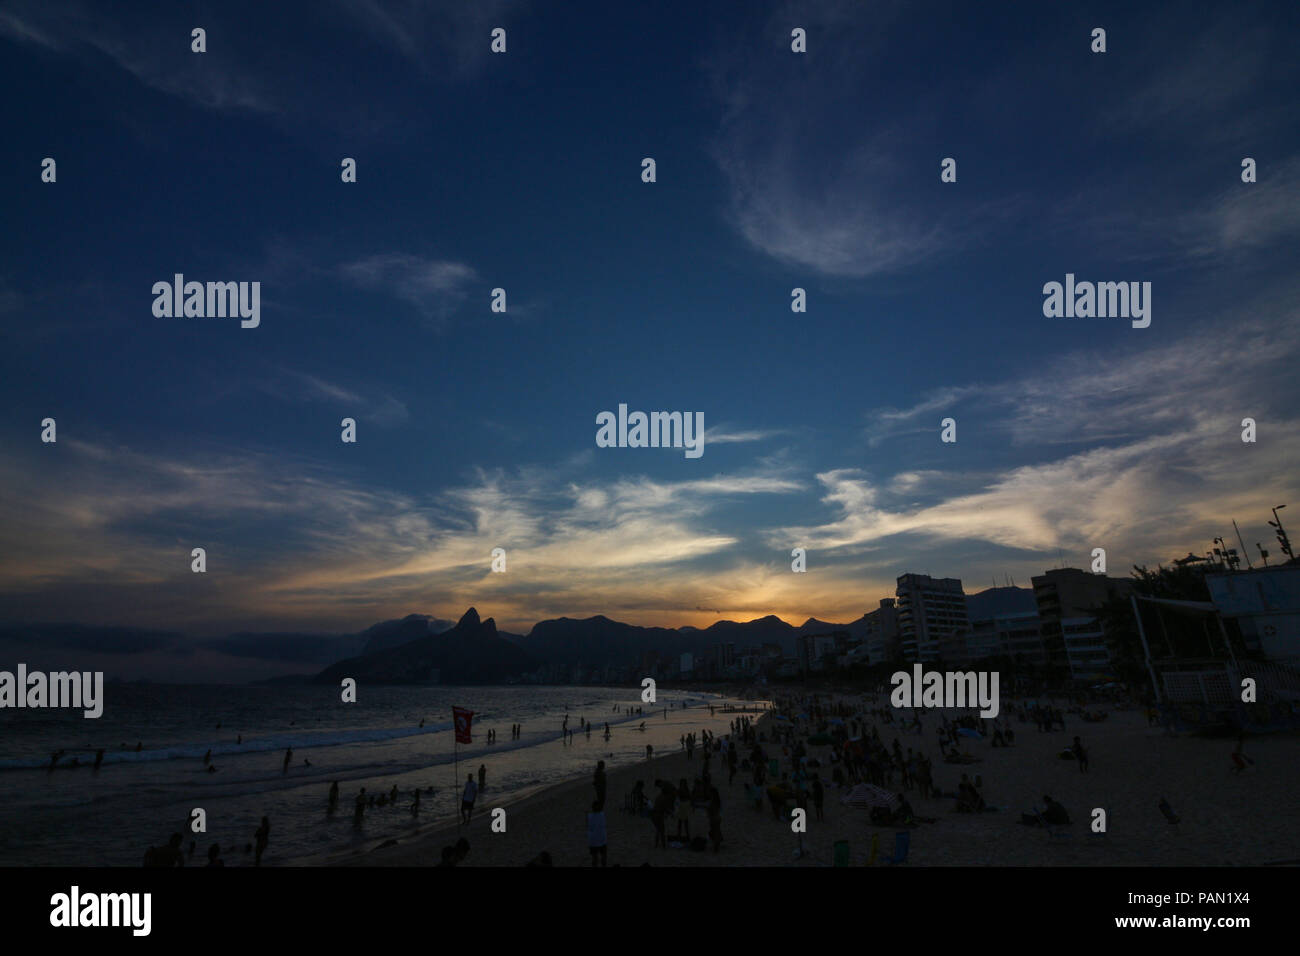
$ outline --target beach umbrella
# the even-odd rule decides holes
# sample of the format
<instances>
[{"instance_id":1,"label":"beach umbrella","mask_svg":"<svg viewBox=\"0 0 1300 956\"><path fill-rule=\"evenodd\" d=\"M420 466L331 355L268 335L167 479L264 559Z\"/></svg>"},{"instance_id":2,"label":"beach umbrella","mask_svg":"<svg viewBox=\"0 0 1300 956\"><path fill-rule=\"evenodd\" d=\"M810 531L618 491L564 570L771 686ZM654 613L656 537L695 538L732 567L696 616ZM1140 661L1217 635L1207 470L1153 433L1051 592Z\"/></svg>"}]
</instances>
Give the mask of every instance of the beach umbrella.
<instances>
[{"instance_id":1,"label":"beach umbrella","mask_svg":"<svg viewBox=\"0 0 1300 956\"><path fill-rule=\"evenodd\" d=\"M976 739L981 739L981 736L978 731L970 728L959 728L958 733L964 736Z\"/></svg>"}]
</instances>

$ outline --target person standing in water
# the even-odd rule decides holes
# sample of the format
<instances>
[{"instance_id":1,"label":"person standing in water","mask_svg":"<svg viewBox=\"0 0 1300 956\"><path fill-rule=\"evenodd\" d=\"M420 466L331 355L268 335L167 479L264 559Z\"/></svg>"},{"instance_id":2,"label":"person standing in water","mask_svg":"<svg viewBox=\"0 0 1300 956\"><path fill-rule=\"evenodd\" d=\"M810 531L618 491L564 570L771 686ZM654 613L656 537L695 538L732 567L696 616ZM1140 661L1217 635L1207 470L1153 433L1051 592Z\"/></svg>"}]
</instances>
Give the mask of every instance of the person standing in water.
<instances>
[{"instance_id":1,"label":"person standing in water","mask_svg":"<svg viewBox=\"0 0 1300 956\"><path fill-rule=\"evenodd\" d=\"M478 770L478 789L481 790L485 789L486 768L485 764L481 764Z\"/></svg>"},{"instance_id":2,"label":"person standing in water","mask_svg":"<svg viewBox=\"0 0 1300 956\"><path fill-rule=\"evenodd\" d=\"M283 772L286 773L291 761L293 752L291 748L286 750L283 765Z\"/></svg>"},{"instance_id":3,"label":"person standing in water","mask_svg":"<svg viewBox=\"0 0 1300 956\"><path fill-rule=\"evenodd\" d=\"M328 808L331 813L336 810L339 800L339 789L337 781L331 783L328 796Z\"/></svg>"}]
</instances>

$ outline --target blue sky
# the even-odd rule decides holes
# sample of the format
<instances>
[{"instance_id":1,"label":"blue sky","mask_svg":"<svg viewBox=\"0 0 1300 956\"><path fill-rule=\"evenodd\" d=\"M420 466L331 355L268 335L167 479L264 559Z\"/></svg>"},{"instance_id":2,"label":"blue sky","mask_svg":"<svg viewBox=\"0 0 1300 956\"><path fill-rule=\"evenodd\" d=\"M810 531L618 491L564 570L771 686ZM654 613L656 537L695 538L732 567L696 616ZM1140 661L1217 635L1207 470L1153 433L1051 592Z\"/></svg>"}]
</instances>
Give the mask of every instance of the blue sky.
<instances>
[{"instance_id":1,"label":"blue sky","mask_svg":"<svg viewBox=\"0 0 1300 956\"><path fill-rule=\"evenodd\" d=\"M0 278L0 619L170 626L200 634L250 627L349 629L413 611L454 618L470 604L512 630L562 613L676 626L764 616L856 619L907 570L963 577L969 592L1107 550L1111 573L1206 548L1237 519L1253 551L1271 506L1296 498L1300 133L1295 105L1300 11L1293 4L1183 5L1155 13L1124 4L564 3L92 4L13 0L0 8L5 233ZM670 449L597 449L595 415L622 402L634 410L702 411L708 432L700 459ZM196 281L260 281L262 322L153 316L151 286L179 272ZM1043 284L1078 279L1152 282L1152 323L1043 317ZM190 573L190 548L207 548L208 573ZM940 418L956 418L958 442L940 443ZM339 441L342 417L358 420L358 443ZM808 573L790 572L794 546L808 548ZM507 573L489 572L491 548L507 549ZM58 444L39 441L44 417L57 419ZM208 52L190 52L192 27L206 28ZM358 160L358 182L340 182L342 158ZM808 313L791 313L792 288L807 289ZM942 158L957 159L957 183L939 181ZM807 30L808 53L790 52L792 28ZM1107 53L1090 52L1092 28L1107 29ZM488 310L494 287L507 290L507 313ZM1258 442L1239 440L1245 416L1258 420ZM507 53L488 50L495 26L507 30ZM1258 183L1240 181L1245 156L1258 161ZM657 183L641 182L642 158L657 160ZM57 183L40 182L45 156L57 160Z\"/></svg>"}]
</instances>

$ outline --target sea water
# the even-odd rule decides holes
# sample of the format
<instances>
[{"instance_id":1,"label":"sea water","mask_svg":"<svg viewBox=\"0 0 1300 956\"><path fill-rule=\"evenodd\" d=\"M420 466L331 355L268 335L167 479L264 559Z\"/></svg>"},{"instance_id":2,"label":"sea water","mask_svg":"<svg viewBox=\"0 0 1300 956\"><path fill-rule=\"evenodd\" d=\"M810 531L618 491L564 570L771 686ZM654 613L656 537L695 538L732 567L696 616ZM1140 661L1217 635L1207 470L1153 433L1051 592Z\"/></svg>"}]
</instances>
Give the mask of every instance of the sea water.
<instances>
[{"instance_id":1,"label":"sea water","mask_svg":"<svg viewBox=\"0 0 1300 956\"><path fill-rule=\"evenodd\" d=\"M455 818L466 776L486 765L486 785L474 809L480 814L532 790L591 774L598 759L611 769L645 759L647 743L659 754L679 750L680 735L706 728L721 738L736 715L720 709L725 700L713 694L659 689L655 705L641 702L640 687L362 687L357 704L342 704L333 686L194 686L109 684L103 717L89 722L75 712L43 710L6 711L0 718L0 865L139 865L148 846L163 845L174 831L198 846L186 865L203 865L209 845L217 842L228 865L252 865L250 846L263 815L271 820L270 842L262 864L275 865L367 848L387 839L408 839L417 831ZM367 807L361 828L353 826L354 800L361 786L374 796L399 789L396 805ZM472 744L453 747L452 706L475 710ZM196 807L205 810L207 832L193 833L189 822ZM409 810L415 788L435 788L433 796L423 793L418 818ZM330 782L339 782L339 809L326 813ZM574 741L564 745L560 732L567 713ZM91 770L96 750L106 751L99 771ZM208 750L217 772L208 773L202 758ZM594 724L590 739L581 728L580 717ZM521 740L511 739L512 723L522 724ZM487 729L496 729L497 743L486 744ZM289 768L283 769L286 748L294 750ZM51 771L51 754L66 751ZM623 796L610 792L609 803L618 806ZM603 740L605 721L610 724L611 740Z\"/></svg>"}]
</instances>

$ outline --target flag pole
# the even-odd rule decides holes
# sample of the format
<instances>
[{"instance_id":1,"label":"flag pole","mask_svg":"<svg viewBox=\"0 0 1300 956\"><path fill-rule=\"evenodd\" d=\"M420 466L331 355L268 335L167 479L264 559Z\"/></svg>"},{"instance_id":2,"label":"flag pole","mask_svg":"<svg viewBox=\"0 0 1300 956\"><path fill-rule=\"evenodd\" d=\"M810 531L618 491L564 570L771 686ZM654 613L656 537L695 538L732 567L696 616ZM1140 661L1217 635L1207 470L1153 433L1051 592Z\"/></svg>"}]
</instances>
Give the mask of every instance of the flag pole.
<instances>
[{"instance_id":1,"label":"flag pole","mask_svg":"<svg viewBox=\"0 0 1300 956\"><path fill-rule=\"evenodd\" d=\"M454 730L453 744L454 758L454 781L452 790L453 802L453 806L458 810L458 825L463 822L463 818L459 813L459 809L455 803L455 794L459 786L458 763L458 728Z\"/></svg>"}]
</instances>

